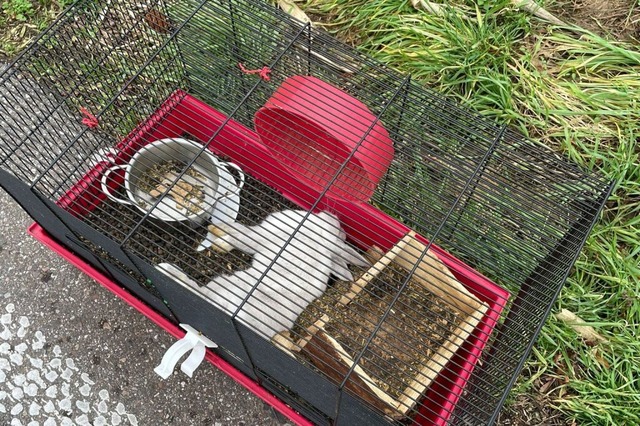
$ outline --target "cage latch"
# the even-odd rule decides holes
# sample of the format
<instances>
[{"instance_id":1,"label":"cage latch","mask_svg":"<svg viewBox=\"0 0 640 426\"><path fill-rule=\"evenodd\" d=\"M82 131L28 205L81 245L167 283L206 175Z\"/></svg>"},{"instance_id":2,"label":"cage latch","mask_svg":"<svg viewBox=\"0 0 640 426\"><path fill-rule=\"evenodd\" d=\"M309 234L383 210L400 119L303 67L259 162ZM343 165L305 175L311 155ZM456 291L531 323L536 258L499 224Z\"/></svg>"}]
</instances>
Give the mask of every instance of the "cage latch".
<instances>
[{"instance_id":1,"label":"cage latch","mask_svg":"<svg viewBox=\"0 0 640 426\"><path fill-rule=\"evenodd\" d=\"M205 358L206 347L214 348L218 345L187 324L180 324L180 327L187 331L186 335L181 339L174 343L165 353L160 364L153 370L164 379L167 379L172 373L177 363L187 352L192 351L187 358L181 365L181 371L191 378L193 373Z\"/></svg>"}]
</instances>

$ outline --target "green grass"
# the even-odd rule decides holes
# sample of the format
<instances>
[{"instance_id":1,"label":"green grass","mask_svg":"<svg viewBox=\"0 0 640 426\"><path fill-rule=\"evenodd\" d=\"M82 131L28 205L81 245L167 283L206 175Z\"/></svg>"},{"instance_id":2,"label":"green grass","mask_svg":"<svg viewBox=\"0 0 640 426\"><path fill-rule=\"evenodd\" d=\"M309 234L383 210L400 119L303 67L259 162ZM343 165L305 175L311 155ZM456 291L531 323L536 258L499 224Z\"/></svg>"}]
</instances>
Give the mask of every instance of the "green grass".
<instances>
[{"instance_id":1,"label":"green grass","mask_svg":"<svg viewBox=\"0 0 640 426\"><path fill-rule=\"evenodd\" d=\"M568 308L597 329L609 342L593 347L583 342L571 328L552 317L546 324L512 396L540 393L568 418L580 424L611 425L640 424L640 268L637 261L640 256L640 151L637 140L640 135L640 45L636 42L623 43L585 31L555 28L510 7L507 0L493 2L460 0L451 3L466 13L468 20L455 13L443 17L413 10L409 1L393 0L305 0L300 3L304 10L329 22L325 29L390 66L412 74L416 81L458 100L482 114L515 127L533 139L563 153L585 167L599 170L618 183L601 219L594 228L554 309ZM3 11L0 21L0 54L11 56L25 46L60 10L60 1L0 0ZM541 384L550 381L553 385L541 389Z\"/></svg>"},{"instance_id":2,"label":"green grass","mask_svg":"<svg viewBox=\"0 0 640 426\"><path fill-rule=\"evenodd\" d=\"M547 323L511 399L519 394L538 393L542 382L555 378L553 385L544 389L545 397L570 420L583 424L611 425L640 424L640 268L637 261L640 256L640 150L637 140L640 135L640 44L623 43L585 31L570 31L551 27L508 6L508 0L476 8L471 1L456 3L469 19L462 19L458 13L443 17L415 11L409 1L369 0L307 0L301 7L313 16L324 15L331 23L327 30L395 68L410 73L425 85L460 101L482 114L515 127L530 137L561 152L585 167L599 170L618 183L601 218L590 236L554 309L566 308L577 314L609 340L593 348L583 342L571 328L552 317Z\"/></svg>"},{"instance_id":3,"label":"green grass","mask_svg":"<svg viewBox=\"0 0 640 426\"><path fill-rule=\"evenodd\" d=\"M72 0L0 0L0 58L4 57L11 57L28 45L41 31L45 29L58 14L62 10L67 6L72 3Z\"/></svg>"}]
</instances>

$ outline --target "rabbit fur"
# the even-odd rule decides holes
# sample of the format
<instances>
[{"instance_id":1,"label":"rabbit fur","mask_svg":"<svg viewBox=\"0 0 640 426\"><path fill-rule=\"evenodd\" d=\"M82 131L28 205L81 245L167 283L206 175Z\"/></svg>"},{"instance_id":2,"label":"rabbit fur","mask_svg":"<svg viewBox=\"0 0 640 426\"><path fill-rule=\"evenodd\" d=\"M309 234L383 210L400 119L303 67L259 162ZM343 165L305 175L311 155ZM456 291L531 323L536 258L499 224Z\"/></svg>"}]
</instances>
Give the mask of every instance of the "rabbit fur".
<instances>
[{"instance_id":1,"label":"rabbit fur","mask_svg":"<svg viewBox=\"0 0 640 426\"><path fill-rule=\"evenodd\" d=\"M237 314L238 320L251 328L264 338L269 339L279 332L290 329L302 311L326 290L330 274L344 281L352 281L353 277L347 265L367 266L367 262L356 250L346 243L344 232L337 217L327 212L312 214L302 210L286 210L271 214L258 225L250 227L237 223L220 226L216 235L221 235L212 242L212 249L225 252L235 248L253 255L252 265L247 269L230 275L218 275L204 287L200 287L177 267L165 263L158 265L159 269L189 288L201 293L215 305L229 315L234 315L253 287L258 286Z\"/></svg>"}]
</instances>

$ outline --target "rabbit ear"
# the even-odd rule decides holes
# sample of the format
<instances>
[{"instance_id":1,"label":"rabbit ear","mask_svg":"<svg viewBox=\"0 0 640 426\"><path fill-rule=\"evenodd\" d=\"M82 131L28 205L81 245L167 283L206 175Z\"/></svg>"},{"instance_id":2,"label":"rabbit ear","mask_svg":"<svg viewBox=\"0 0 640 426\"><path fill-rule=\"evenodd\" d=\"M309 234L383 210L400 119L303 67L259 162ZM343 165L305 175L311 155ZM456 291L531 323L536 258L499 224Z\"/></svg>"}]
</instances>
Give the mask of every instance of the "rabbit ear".
<instances>
[{"instance_id":1,"label":"rabbit ear","mask_svg":"<svg viewBox=\"0 0 640 426\"><path fill-rule=\"evenodd\" d=\"M363 267L371 264L353 248L345 243L340 254L342 258L345 263Z\"/></svg>"},{"instance_id":2,"label":"rabbit ear","mask_svg":"<svg viewBox=\"0 0 640 426\"><path fill-rule=\"evenodd\" d=\"M331 272L339 279L343 281L353 281L353 276L351 272L346 266L346 265L340 262L339 263L335 263L334 262L333 267Z\"/></svg>"},{"instance_id":3,"label":"rabbit ear","mask_svg":"<svg viewBox=\"0 0 640 426\"><path fill-rule=\"evenodd\" d=\"M353 275L346 265L350 264L363 267L370 265L355 249L345 243L344 243L339 252L334 255L332 267L332 273L341 280L348 281L353 281Z\"/></svg>"}]
</instances>

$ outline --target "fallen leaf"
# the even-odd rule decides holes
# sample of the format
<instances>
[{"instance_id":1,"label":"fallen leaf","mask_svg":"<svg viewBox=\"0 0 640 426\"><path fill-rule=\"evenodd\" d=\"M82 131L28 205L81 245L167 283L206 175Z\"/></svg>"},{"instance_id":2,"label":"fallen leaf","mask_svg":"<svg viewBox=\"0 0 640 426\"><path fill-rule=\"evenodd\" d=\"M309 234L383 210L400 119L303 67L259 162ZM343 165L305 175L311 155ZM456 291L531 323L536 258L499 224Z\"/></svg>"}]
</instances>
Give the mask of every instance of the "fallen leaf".
<instances>
[{"instance_id":1,"label":"fallen leaf","mask_svg":"<svg viewBox=\"0 0 640 426\"><path fill-rule=\"evenodd\" d=\"M307 23L311 23L311 20L306 14L300 7L296 5L296 3L290 0L278 0L278 4L281 9L286 13L291 16L306 24Z\"/></svg>"},{"instance_id":2,"label":"fallen leaf","mask_svg":"<svg viewBox=\"0 0 640 426\"><path fill-rule=\"evenodd\" d=\"M556 25L567 26L567 24L552 14L532 0L512 0L512 2L516 8L517 8Z\"/></svg>"},{"instance_id":3,"label":"fallen leaf","mask_svg":"<svg viewBox=\"0 0 640 426\"><path fill-rule=\"evenodd\" d=\"M555 379L553 378L549 378L547 381L540 386L539 391L540 394L546 394L550 387L555 383Z\"/></svg>"},{"instance_id":4,"label":"fallen leaf","mask_svg":"<svg viewBox=\"0 0 640 426\"><path fill-rule=\"evenodd\" d=\"M154 31L162 33L169 33L171 30L171 23L167 15L164 14L157 9L152 8L146 13L144 17L145 21Z\"/></svg>"},{"instance_id":5,"label":"fallen leaf","mask_svg":"<svg viewBox=\"0 0 640 426\"><path fill-rule=\"evenodd\" d=\"M422 10L435 15L438 16L446 17L448 13L454 12L455 14L459 16L463 19L468 20L469 18L461 11L452 6L435 3L427 0L411 0L412 6L418 10Z\"/></svg>"},{"instance_id":6,"label":"fallen leaf","mask_svg":"<svg viewBox=\"0 0 640 426\"><path fill-rule=\"evenodd\" d=\"M585 340L586 343L593 345L607 341L604 337L597 333L593 327L584 325L585 321L574 313L566 309L562 309L559 313L555 314L556 318L564 322L568 325Z\"/></svg>"},{"instance_id":7,"label":"fallen leaf","mask_svg":"<svg viewBox=\"0 0 640 426\"><path fill-rule=\"evenodd\" d=\"M608 369L610 368L610 364L604 357L601 350L600 352L597 347L592 348L592 353L595 359L604 369Z\"/></svg>"},{"instance_id":8,"label":"fallen leaf","mask_svg":"<svg viewBox=\"0 0 640 426\"><path fill-rule=\"evenodd\" d=\"M312 28L315 25L307 15L291 0L278 0L279 7L286 13L300 21L304 24L309 24ZM310 49L306 46L298 46L307 51L311 55L321 60L327 64L349 75L353 73L357 66L340 60L345 63L343 64L354 68L349 68L340 64L317 52L312 49Z\"/></svg>"}]
</instances>

